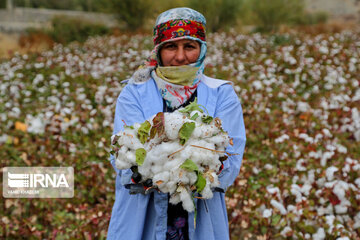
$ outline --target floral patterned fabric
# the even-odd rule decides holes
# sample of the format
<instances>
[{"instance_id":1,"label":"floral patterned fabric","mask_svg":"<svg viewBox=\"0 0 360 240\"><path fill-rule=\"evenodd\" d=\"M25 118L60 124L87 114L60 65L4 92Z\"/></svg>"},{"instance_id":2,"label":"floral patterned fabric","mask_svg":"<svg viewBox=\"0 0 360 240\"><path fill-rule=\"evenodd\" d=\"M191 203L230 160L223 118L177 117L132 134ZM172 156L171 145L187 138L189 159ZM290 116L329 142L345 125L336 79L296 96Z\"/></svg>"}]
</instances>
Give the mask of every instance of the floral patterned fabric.
<instances>
[{"instance_id":1,"label":"floral patterned fabric","mask_svg":"<svg viewBox=\"0 0 360 240\"><path fill-rule=\"evenodd\" d=\"M202 23L185 19L174 19L176 20L171 20L167 22L160 24L154 28L154 45L158 45L162 42L186 36L197 38L203 41L206 41L205 36L205 28L203 24Z\"/></svg>"},{"instance_id":2,"label":"floral patterned fabric","mask_svg":"<svg viewBox=\"0 0 360 240\"><path fill-rule=\"evenodd\" d=\"M159 77L156 73L156 71L152 71L151 74L157 85L159 91L161 95L165 101L168 108L173 108L177 109L178 108L188 100L190 99L190 98L196 90L197 87L200 82L200 78L196 77L193 83L188 86L179 85L168 82Z\"/></svg>"}]
</instances>

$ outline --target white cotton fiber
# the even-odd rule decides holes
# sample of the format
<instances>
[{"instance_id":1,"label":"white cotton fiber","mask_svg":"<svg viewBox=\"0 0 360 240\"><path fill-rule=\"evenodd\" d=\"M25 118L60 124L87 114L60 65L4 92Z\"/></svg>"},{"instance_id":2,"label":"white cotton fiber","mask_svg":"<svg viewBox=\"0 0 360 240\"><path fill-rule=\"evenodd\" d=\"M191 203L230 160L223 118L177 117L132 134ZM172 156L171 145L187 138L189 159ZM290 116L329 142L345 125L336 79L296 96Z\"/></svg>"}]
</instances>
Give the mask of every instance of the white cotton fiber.
<instances>
[{"instance_id":1,"label":"white cotton fiber","mask_svg":"<svg viewBox=\"0 0 360 240\"><path fill-rule=\"evenodd\" d=\"M129 168L133 165L127 162L121 161L115 161L115 164L116 168L120 169L124 169Z\"/></svg>"},{"instance_id":2,"label":"white cotton fiber","mask_svg":"<svg viewBox=\"0 0 360 240\"><path fill-rule=\"evenodd\" d=\"M181 200L180 198L180 194L178 193L174 193L176 194L172 194L169 200L170 203L174 205L178 204Z\"/></svg>"},{"instance_id":3,"label":"white cotton fiber","mask_svg":"<svg viewBox=\"0 0 360 240\"><path fill-rule=\"evenodd\" d=\"M130 151L129 150L126 154L126 158L129 163L133 163L134 165L136 158L135 160L135 156L134 152Z\"/></svg>"},{"instance_id":4,"label":"white cotton fiber","mask_svg":"<svg viewBox=\"0 0 360 240\"><path fill-rule=\"evenodd\" d=\"M195 183L197 180L197 175L193 172L188 172L187 175L189 179L190 184L195 184Z\"/></svg>"},{"instance_id":5,"label":"white cotton fiber","mask_svg":"<svg viewBox=\"0 0 360 240\"><path fill-rule=\"evenodd\" d=\"M208 199L212 198L213 197L213 193L211 189L211 185L210 187L211 184L209 180L207 178L208 182L207 180L206 185L203 191L202 192L202 197Z\"/></svg>"},{"instance_id":6,"label":"white cotton fiber","mask_svg":"<svg viewBox=\"0 0 360 240\"><path fill-rule=\"evenodd\" d=\"M166 188L167 186L168 191L170 194L171 196L176 190L177 186L175 182L174 181L170 181L166 183Z\"/></svg>"},{"instance_id":7,"label":"white cotton fiber","mask_svg":"<svg viewBox=\"0 0 360 240\"><path fill-rule=\"evenodd\" d=\"M180 192L180 198L183 204L182 205L185 210L189 212L190 212L194 211L194 207L193 200L189 192L183 187L181 191Z\"/></svg>"},{"instance_id":8,"label":"white cotton fiber","mask_svg":"<svg viewBox=\"0 0 360 240\"><path fill-rule=\"evenodd\" d=\"M142 177L141 183L152 178L153 186L162 192L170 194L170 203L175 204L182 202L183 208L189 212L194 211L193 193L198 190L201 198L208 199L213 197L212 189L220 185L217 173L222 163L219 158L226 155L225 150L230 141L227 133L221 129L221 119L214 119L197 110L190 112L181 112L178 110L172 113L159 113L148 119L150 125L150 129L139 132L140 126L143 130L147 123L142 124L136 123L132 126L128 126L111 138L116 160L116 167L120 169L126 169L134 166L138 166L138 171ZM182 128L190 125L195 127L190 136L185 140L185 144L180 139L179 132ZM141 148L147 155L140 155L142 163L137 162L136 151ZM205 181L203 186L196 184L200 175ZM189 166L182 168L182 164L189 161L194 165ZM150 134L154 129L156 133L151 139ZM198 187L202 187L199 191Z\"/></svg>"},{"instance_id":9,"label":"white cotton fiber","mask_svg":"<svg viewBox=\"0 0 360 240\"><path fill-rule=\"evenodd\" d=\"M179 139L178 138L178 133L181 127L185 122L185 119L181 113L177 111L176 111L171 114L165 114L165 132L167 137L171 140Z\"/></svg>"}]
</instances>

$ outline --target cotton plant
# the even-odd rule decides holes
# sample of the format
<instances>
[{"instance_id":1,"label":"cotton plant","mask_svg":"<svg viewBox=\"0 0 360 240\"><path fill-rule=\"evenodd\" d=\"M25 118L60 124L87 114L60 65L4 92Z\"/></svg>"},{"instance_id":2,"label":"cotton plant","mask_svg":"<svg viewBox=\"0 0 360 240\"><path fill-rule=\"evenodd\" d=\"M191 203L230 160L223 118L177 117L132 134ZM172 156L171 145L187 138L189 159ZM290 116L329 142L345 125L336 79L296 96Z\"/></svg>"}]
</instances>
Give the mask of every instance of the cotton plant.
<instances>
[{"instance_id":1,"label":"cotton plant","mask_svg":"<svg viewBox=\"0 0 360 240\"><path fill-rule=\"evenodd\" d=\"M175 204L181 202L184 209L190 212L195 211L194 198L210 199L214 196L212 190L220 185L218 175L220 169L222 165L222 161L226 160L228 154L225 150L228 145L233 143L227 133L222 129L221 120L207 115L201 107L195 102L185 107L170 113L166 113L160 112L149 119L142 123L136 123L132 126L125 125L123 130L112 136L111 140L115 159L115 164L118 169L126 169L130 168L134 172L133 177L133 181L137 183L143 183L146 187L170 194L170 203Z\"/></svg>"}]
</instances>

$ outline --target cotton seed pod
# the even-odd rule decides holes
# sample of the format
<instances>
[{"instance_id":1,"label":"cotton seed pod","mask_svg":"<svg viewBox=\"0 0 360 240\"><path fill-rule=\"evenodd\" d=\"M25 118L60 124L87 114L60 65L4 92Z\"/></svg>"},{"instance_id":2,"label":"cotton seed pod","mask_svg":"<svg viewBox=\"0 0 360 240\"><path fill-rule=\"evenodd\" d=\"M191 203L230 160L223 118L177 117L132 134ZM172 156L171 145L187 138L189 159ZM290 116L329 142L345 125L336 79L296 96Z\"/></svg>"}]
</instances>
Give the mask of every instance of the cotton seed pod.
<instances>
[{"instance_id":1,"label":"cotton seed pod","mask_svg":"<svg viewBox=\"0 0 360 240\"><path fill-rule=\"evenodd\" d=\"M143 179L151 179L154 186L162 192L170 194L170 203L175 204L182 202L183 208L188 211L194 211L193 192L198 190L204 199L213 197L211 188L219 186L218 176L216 175L221 165L219 158L225 154L224 150L229 143L229 138L226 132L221 129L221 120L212 118L197 110L190 112L180 112L180 110L172 113L168 113L158 114L151 118L146 123L140 124L134 124L133 128L127 127L115 136L112 136L112 143L116 144L115 152L116 160L116 167L123 169L138 164L138 172L142 175ZM136 153L138 149L144 149L145 154L137 157L144 156L138 162ZM186 123L191 123L184 128L182 127Z\"/></svg>"}]
</instances>

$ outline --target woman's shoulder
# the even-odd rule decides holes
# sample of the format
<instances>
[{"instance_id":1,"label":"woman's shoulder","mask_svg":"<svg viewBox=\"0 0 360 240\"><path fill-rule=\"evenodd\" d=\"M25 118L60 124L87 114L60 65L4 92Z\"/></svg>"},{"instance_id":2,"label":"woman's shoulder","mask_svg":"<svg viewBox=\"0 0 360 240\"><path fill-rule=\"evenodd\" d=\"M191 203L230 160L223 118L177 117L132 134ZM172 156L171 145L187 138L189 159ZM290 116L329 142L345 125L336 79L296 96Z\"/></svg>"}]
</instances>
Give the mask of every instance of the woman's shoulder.
<instances>
[{"instance_id":1,"label":"woman's shoulder","mask_svg":"<svg viewBox=\"0 0 360 240\"><path fill-rule=\"evenodd\" d=\"M120 91L120 95L129 95L129 94L137 98L151 97L155 97L158 93L155 82L150 78L146 81L138 83L133 81L132 80L131 78L121 81L122 84L125 84L121 92Z\"/></svg>"},{"instance_id":2,"label":"woman's shoulder","mask_svg":"<svg viewBox=\"0 0 360 240\"><path fill-rule=\"evenodd\" d=\"M208 87L211 88L218 88L222 86L232 86L232 82L231 81L221 80L223 79L218 79L207 76L203 74L202 77L201 81Z\"/></svg>"},{"instance_id":3,"label":"woman's shoulder","mask_svg":"<svg viewBox=\"0 0 360 240\"><path fill-rule=\"evenodd\" d=\"M147 80L139 82L135 81L133 78L126 79L121 81L122 84L126 84L125 87L130 88L131 88L135 89L144 87L148 86L152 86L154 83L154 82L150 76Z\"/></svg>"},{"instance_id":4,"label":"woman's shoulder","mask_svg":"<svg viewBox=\"0 0 360 240\"><path fill-rule=\"evenodd\" d=\"M228 98L234 99L238 99L238 97L233 87L233 83L234 82L225 80L213 78L205 75L203 75L202 80L202 81L206 87L211 91L208 92L211 92L216 95L218 99L230 99Z\"/></svg>"}]
</instances>

